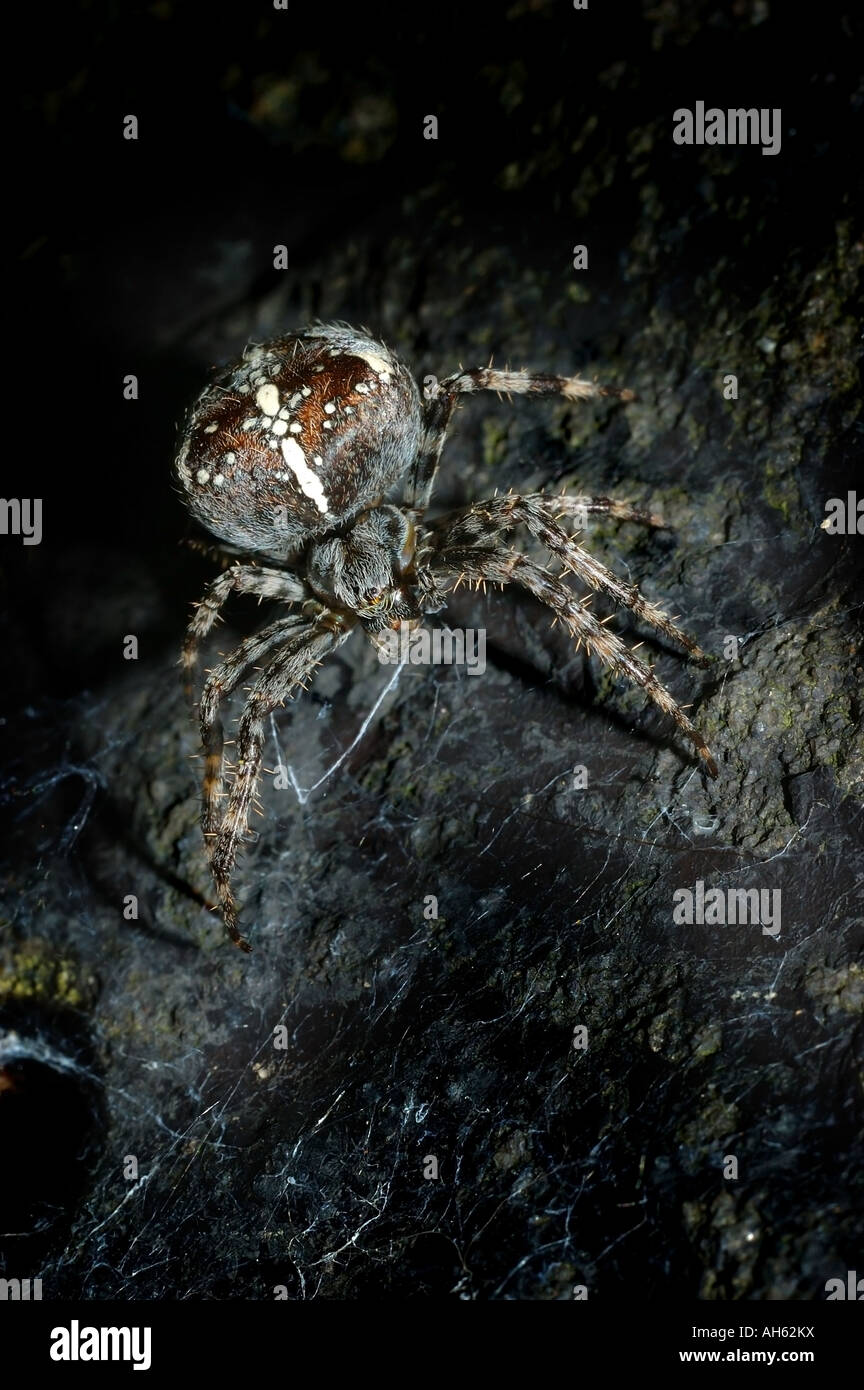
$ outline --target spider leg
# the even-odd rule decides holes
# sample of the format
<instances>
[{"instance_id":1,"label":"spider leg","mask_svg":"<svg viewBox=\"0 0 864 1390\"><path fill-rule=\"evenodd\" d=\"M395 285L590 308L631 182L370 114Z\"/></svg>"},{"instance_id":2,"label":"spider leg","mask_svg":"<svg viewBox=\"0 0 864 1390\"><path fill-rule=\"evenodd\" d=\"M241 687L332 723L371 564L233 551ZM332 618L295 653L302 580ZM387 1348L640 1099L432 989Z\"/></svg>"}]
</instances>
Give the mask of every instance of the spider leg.
<instances>
[{"instance_id":1,"label":"spider leg","mask_svg":"<svg viewBox=\"0 0 864 1390\"><path fill-rule=\"evenodd\" d=\"M611 396L626 401L635 399L635 393L626 389L600 385L575 377L520 371L499 371L489 367L458 372L427 389L424 426L411 481L406 497L406 505L421 511L428 505L440 456L453 412L459 396L483 390L490 390L508 394L528 394L538 396L559 395L569 400L585 400Z\"/></svg>"},{"instance_id":2,"label":"spider leg","mask_svg":"<svg viewBox=\"0 0 864 1390\"><path fill-rule=\"evenodd\" d=\"M262 598L280 599L286 602L297 602L309 596L305 586L288 572L247 564L235 564L220 574L210 582L188 625L183 651L184 686L187 698L191 703L195 671L200 643L208 635L232 591L255 594Z\"/></svg>"},{"instance_id":3,"label":"spider leg","mask_svg":"<svg viewBox=\"0 0 864 1390\"><path fill-rule=\"evenodd\" d=\"M223 763L224 733L219 711L223 697L233 690L247 669L296 633L296 628L301 625L309 632L310 624L298 615L289 615L278 620L246 639L221 663L211 671L202 691L199 712L201 738L205 761L202 796L201 825L209 855L211 844L210 837L216 833L220 819L220 803L223 792Z\"/></svg>"},{"instance_id":4,"label":"spider leg","mask_svg":"<svg viewBox=\"0 0 864 1390\"><path fill-rule=\"evenodd\" d=\"M255 682L240 720L236 742L237 757L227 806L216 836L210 863L224 922L230 938L240 949L248 952L252 948L240 932L237 922L237 910L230 883L238 848L248 829L248 816L260 775L265 721L274 708L285 701L323 659L346 639L351 630L327 613L306 631L294 635Z\"/></svg>"},{"instance_id":5,"label":"spider leg","mask_svg":"<svg viewBox=\"0 0 864 1390\"><path fill-rule=\"evenodd\" d=\"M664 524L657 518L606 498L552 496L537 493L524 496L512 494L484 501L434 523L431 529L441 528L443 545L447 547L483 542L488 546L490 533L504 532L522 523L550 550L562 560L565 572L572 572L590 588L603 593L685 649L693 659L704 663L709 660L695 641L659 607L643 598L636 584L626 583L575 541L557 522L562 515L579 516L586 511L606 512L619 517L658 526Z\"/></svg>"},{"instance_id":6,"label":"spider leg","mask_svg":"<svg viewBox=\"0 0 864 1390\"><path fill-rule=\"evenodd\" d=\"M514 504L522 504L536 513L540 518L552 521L564 516L575 518L579 522L594 514L604 514L659 529L667 529L666 524L660 516L624 502L604 496L597 496L539 492L524 494L510 493L494 497L459 509L426 523L429 529L446 535L453 530L461 539L482 541L488 536L489 528L483 513L487 512L497 528L514 527L522 521L522 516L513 517Z\"/></svg>"},{"instance_id":7,"label":"spider leg","mask_svg":"<svg viewBox=\"0 0 864 1390\"><path fill-rule=\"evenodd\" d=\"M595 617L561 580L549 574L523 554L512 550L447 550L439 558L439 563L451 572L457 572L469 579L486 580L503 584L513 581L554 611L580 646L584 644L588 653L594 652L618 675L622 675L645 690L646 694L663 713L670 717L695 746L712 777L718 776L717 765L702 736L670 694L660 683L649 668L630 651L620 638Z\"/></svg>"}]
</instances>

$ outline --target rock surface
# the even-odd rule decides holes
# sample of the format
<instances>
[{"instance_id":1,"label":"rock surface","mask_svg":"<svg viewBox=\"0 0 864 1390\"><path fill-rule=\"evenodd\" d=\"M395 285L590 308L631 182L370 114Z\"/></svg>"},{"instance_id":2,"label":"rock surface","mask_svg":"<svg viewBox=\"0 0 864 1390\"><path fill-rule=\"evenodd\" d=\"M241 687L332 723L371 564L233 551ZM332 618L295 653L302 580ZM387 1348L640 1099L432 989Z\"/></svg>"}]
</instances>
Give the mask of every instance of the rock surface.
<instances>
[{"instance_id":1,"label":"rock surface","mask_svg":"<svg viewBox=\"0 0 864 1390\"><path fill-rule=\"evenodd\" d=\"M36 196L24 291L81 362L87 409L107 412L79 440L76 465L21 477L18 495L44 495L45 539L29 550L5 536L8 684L4 707L0 1096L13 1141L4 1140L0 1259L7 1273L40 1275L53 1298L363 1298L568 1299L584 1284L590 1296L821 1299L826 1280L854 1267L861 1240L862 782L861 538L821 530L827 500L861 484L855 295L863 248L837 147L854 116L848 23L831 12L805 43L763 5L647 5L634 32L601 15L519 2L494 31L445 40L427 17L385 35L373 56L336 33L330 50L307 13L289 53L275 28L221 35L194 81L190 22L169 6L140 24L139 88L118 94L107 58L131 37L116 18L71 90L55 68L38 100L51 159L90 149L77 223ZM214 362L315 316L368 324L423 375L489 361L588 373L639 392L629 407L474 398L456 418L435 504L443 510L503 489L578 488L651 505L673 529L592 523L585 545L680 618L716 661L700 672L621 615L612 622L645 649L705 734L722 770L710 784L665 722L514 593L456 594L448 621L487 630L487 670L382 667L358 634L270 727L267 766L290 765L300 791L264 780L262 818L236 878L255 954L241 958L203 903L210 891L198 829L197 740L175 669L184 622L214 566L181 544L186 522L168 484L176 424ZM737 86L784 110L784 150L674 147L670 112L734 62ZM697 885L781 892L781 930L674 922L675 892ZM142 138L130 149L99 132L107 109L141 109ZM251 600L237 599L209 652L228 649L261 618ZM143 76L155 55L168 97L156 112ZM85 429L78 377L59 393ZM425 112L439 112L439 141L422 140ZM574 243L589 246L589 270L571 269ZM121 400L124 374L139 376L139 400ZM272 271L274 245L288 245L288 270Z\"/></svg>"}]
</instances>

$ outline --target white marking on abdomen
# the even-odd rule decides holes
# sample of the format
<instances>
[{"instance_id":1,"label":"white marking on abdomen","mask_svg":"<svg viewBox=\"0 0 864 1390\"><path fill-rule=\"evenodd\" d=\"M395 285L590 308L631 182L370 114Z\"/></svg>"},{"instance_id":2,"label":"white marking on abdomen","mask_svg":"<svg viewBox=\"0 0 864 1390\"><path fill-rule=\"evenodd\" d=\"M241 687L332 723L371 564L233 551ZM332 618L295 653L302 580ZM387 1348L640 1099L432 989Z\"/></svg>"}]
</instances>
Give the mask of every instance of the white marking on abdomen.
<instances>
[{"instance_id":1,"label":"white marking on abdomen","mask_svg":"<svg viewBox=\"0 0 864 1390\"><path fill-rule=\"evenodd\" d=\"M275 416L279 410L280 406L279 390L273 383L266 383L257 390L255 399L259 407L265 415Z\"/></svg>"},{"instance_id":2,"label":"white marking on abdomen","mask_svg":"<svg viewBox=\"0 0 864 1390\"><path fill-rule=\"evenodd\" d=\"M294 438L281 439L280 447L286 463L294 474L301 490L305 495L311 498L322 513L326 513L329 505L321 481L309 467L305 455Z\"/></svg>"},{"instance_id":3,"label":"white marking on abdomen","mask_svg":"<svg viewBox=\"0 0 864 1390\"><path fill-rule=\"evenodd\" d=\"M363 360L377 373L383 372L388 373L391 369L392 363L385 358L373 352L365 352L361 350L352 349L352 354Z\"/></svg>"}]
</instances>

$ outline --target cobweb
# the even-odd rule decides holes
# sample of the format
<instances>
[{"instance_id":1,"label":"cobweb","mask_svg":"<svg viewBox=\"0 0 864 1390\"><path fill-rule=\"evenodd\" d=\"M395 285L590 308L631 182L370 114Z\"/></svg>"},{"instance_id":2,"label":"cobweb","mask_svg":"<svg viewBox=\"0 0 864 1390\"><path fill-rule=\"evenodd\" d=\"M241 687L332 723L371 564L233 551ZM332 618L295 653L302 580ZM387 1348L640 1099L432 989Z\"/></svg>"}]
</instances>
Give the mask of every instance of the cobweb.
<instances>
[{"instance_id":1,"label":"cobweb","mask_svg":"<svg viewBox=\"0 0 864 1390\"><path fill-rule=\"evenodd\" d=\"M41 745L44 769L25 782L13 764L4 792L19 868L14 879L0 1067L23 1118L51 1108L70 1119L45 1204L46 1175L4 1221L3 1266L20 1277L39 1274L50 1296L287 1299L446 1295L469 1299L563 1298L643 1287L715 1297L812 1297L851 1256L861 1203L856 1173L855 1010L861 925L860 811L823 766L781 771L760 738L758 706L737 747L724 739L737 797L721 797L626 690L593 700L587 668L559 647L534 679L511 655L550 640L532 608L480 600L465 615L488 623L490 659L482 680L455 668L382 667L359 641L321 672L309 694L270 723L267 764L288 778L266 778L260 827L237 877L256 952L246 961L224 944L213 914L196 826L194 732L171 686L171 664L129 679L100 698L33 713L23 760ZM849 615L816 613L753 635L751 661L716 680L713 706L735 719L804 628L828 646L841 641ZM675 925L674 893L702 881L713 887L781 889L783 925L776 939L753 925ZM25 1160L28 1141L13 1132L6 1162ZM690 678L663 656L663 675L681 690ZM130 893L139 916L122 917Z\"/></svg>"}]
</instances>

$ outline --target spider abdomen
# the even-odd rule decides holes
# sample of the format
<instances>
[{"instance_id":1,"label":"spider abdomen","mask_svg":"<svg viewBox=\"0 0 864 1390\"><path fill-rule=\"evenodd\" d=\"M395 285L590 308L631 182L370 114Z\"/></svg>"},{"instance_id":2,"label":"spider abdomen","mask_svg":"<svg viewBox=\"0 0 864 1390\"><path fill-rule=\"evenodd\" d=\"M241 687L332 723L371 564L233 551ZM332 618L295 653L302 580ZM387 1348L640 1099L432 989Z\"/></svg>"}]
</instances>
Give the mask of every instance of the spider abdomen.
<instances>
[{"instance_id":1,"label":"spider abdomen","mask_svg":"<svg viewBox=\"0 0 864 1390\"><path fill-rule=\"evenodd\" d=\"M218 539L263 556L282 559L309 539L326 533L389 490L416 456L422 421L419 393L409 372L383 344L353 329L340 326L321 326L248 348L242 358L221 371L193 405L174 469L192 515Z\"/></svg>"}]
</instances>

